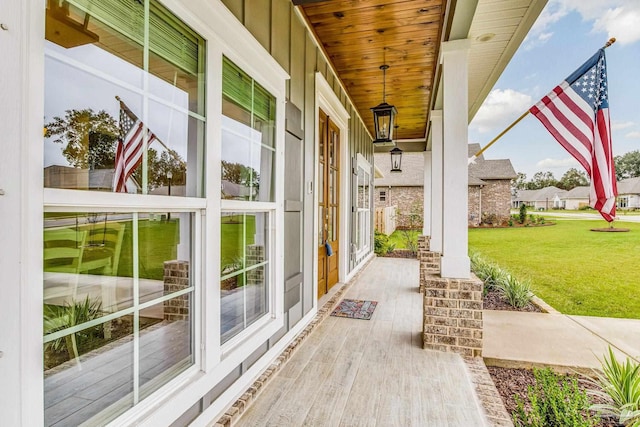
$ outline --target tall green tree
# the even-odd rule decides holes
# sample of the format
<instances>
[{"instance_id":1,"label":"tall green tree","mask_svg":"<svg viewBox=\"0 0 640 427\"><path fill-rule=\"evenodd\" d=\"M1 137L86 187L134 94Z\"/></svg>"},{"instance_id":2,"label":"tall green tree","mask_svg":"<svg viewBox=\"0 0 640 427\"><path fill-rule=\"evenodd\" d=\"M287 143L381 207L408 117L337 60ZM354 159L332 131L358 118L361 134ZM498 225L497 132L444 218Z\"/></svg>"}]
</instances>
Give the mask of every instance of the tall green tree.
<instances>
[{"instance_id":1,"label":"tall green tree","mask_svg":"<svg viewBox=\"0 0 640 427\"><path fill-rule=\"evenodd\" d=\"M519 172L518 171L517 176L517 177L511 180L511 192L514 196L517 192L519 190L527 189L527 177L525 173Z\"/></svg>"},{"instance_id":2,"label":"tall green tree","mask_svg":"<svg viewBox=\"0 0 640 427\"><path fill-rule=\"evenodd\" d=\"M617 180L636 177L640 177L640 150L636 150L627 153L623 155L615 156L614 159L614 163L616 171L616 176Z\"/></svg>"},{"instance_id":3,"label":"tall green tree","mask_svg":"<svg viewBox=\"0 0 640 427\"><path fill-rule=\"evenodd\" d=\"M552 172L547 171L545 172L536 172L533 177L531 181L527 184L527 188L532 190L539 189L551 186L558 186L558 182L555 178Z\"/></svg>"},{"instance_id":4,"label":"tall green tree","mask_svg":"<svg viewBox=\"0 0 640 427\"><path fill-rule=\"evenodd\" d=\"M589 182L586 172L579 170L575 168L570 168L562 177L558 183L558 187L565 190L570 190L576 187L581 186L588 186Z\"/></svg>"},{"instance_id":5,"label":"tall green tree","mask_svg":"<svg viewBox=\"0 0 640 427\"><path fill-rule=\"evenodd\" d=\"M171 185L184 185L186 182L186 163L178 153L174 150L170 149L163 151L158 156L158 151L150 146L147 151L147 162L148 166L147 173L149 190L162 186L167 186L169 182L168 171L172 173ZM137 182L142 183L142 167L138 167L135 171L133 175ZM152 143L154 146L156 143Z\"/></svg>"},{"instance_id":6,"label":"tall green tree","mask_svg":"<svg viewBox=\"0 0 640 427\"><path fill-rule=\"evenodd\" d=\"M95 113L91 108L79 110L66 110L64 117L54 117L52 121L45 124L45 137L54 137L54 143L66 144L62 151L63 155L72 166L84 169L95 169L112 168L114 164L116 142L118 138L119 128L116 120L104 110Z\"/></svg>"}]
</instances>

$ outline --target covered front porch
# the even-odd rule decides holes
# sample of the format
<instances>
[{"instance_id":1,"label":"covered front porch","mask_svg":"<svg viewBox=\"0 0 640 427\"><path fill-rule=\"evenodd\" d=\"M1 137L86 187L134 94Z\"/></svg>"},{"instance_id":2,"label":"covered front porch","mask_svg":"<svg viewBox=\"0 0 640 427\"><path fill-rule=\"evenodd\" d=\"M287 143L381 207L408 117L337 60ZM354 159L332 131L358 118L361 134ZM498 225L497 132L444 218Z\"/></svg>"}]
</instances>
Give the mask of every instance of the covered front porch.
<instances>
[{"instance_id":1,"label":"covered front porch","mask_svg":"<svg viewBox=\"0 0 640 427\"><path fill-rule=\"evenodd\" d=\"M356 278L325 299L316 319L227 412L215 426L302 426L373 425L396 426L464 426L509 425L508 416L500 411L502 404L480 359L464 358L457 354L422 349L423 296L419 292L419 262L411 259L374 258ZM332 308L344 298L378 301L371 321L329 316Z\"/></svg>"}]
</instances>

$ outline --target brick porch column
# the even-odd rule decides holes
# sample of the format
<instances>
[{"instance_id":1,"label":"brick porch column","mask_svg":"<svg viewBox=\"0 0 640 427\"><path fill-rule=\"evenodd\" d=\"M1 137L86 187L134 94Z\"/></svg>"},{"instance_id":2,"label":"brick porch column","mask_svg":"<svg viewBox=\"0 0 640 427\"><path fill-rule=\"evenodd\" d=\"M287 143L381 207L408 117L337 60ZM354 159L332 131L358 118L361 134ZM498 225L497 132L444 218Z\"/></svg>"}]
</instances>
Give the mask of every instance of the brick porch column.
<instances>
[{"instance_id":1,"label":"brick porch column","mask_svg":"<svg viewBox=\"0 0 640 427\"><path fill-rule=\"evenodd\" d=\"M164 294L166 295L189 287L189 261L182 261L175 260L164 262ZM163 305L164 311L164 320L172 321L185 320L189 320L189 299L191 294L189 293L164 301Z\"/></svg>"},{"instance_id":2,"label":"brick porch column","mask_svg":"<svg viewBox=\"0 0 640 427\"><path fill-rule=\"evenodd\" d=\"M431 238L432 237L423 235L418 237L418 252L417 256L420 263L420 279L419 292L424 293L426 279L431 275L440 273L440 252L435 252L430 250Z\"/></svg>"},{"instance_id":3,"label":"brick porch column","mask_svg":"<svg viewBox=\"0 0 640 427\"><path fill-rule=\"evenodd\" d=\"M482 309L482 281L472 274L470 279L443 278L436 274L426 274L424 282L425 288L424 303L423 348L457 353L469 357L480 357L482 353L483 334Z\"/></svg>"}]
</instances>

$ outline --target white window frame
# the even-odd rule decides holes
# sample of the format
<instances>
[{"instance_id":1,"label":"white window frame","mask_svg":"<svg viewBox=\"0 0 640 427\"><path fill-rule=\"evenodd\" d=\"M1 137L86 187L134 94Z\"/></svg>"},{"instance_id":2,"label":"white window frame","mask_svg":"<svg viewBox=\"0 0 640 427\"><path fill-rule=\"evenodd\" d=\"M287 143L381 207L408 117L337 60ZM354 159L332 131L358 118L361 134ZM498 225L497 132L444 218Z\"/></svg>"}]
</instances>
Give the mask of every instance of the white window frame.
<instances>
[{"instance_id":1,"label":"white window frame","mask_svg":"<svg viewBox=\"0 0 640 427\"><path fill-rule=\"evenodd\" d=\"M373 169L371 165L362 154L358 153L356 163L357 173L359 169L363 169L367 175L368 179L368 185L369 193L367 196L367 208L361 208L359 205L360 196L359 195L359 178L356 187L356 194L354 195L356 202L356 225L355 223L357 237L355 241L359 241L364 238L366 243L360 248L356 248L356 260L359 260L364 255L370 252L371 246L371 208L373 189L372 179ZM367 219L365 222L365 233L361 237L362 225L360 221L361 216L365 216Z\"/></svg>"},{"instance_id":2,"label":"white window frame","mask_svg":"<svg viewBox=\"0 0 640 427\"><path fill-rule=\"evenodd\" d=\"M43 183L40 181L40 190L43 197L43 212L109 212L136 213L193 213L193 233L189 238L193 248L191 252L192 289L192 306L195 310L192 321L193 364L112 421L109 425L121 425L122 420L133 419L148 411L169 395L174 390L183 386L203 368L203 313L202 280L203 252L205 244L205 231L207 201L206 197L184 197L138 194L132 194L42 187ZM143 97L143 106L150 100L177 110L203 121L205 128L204 144L210 144L208 129L209 125L203 116L185 109L145 92L146 84L141 87L134 87L98 70L46 49L44 35L39 33L42 61L47 56L125 88ZM34 140L33 150L42 150L42 140ZM38 285L40 289L39 298L42 305L42 274ZM198 176L198 189L202 188L201 183L205 176ZM43 85L46 75L43 69L41 74ZM40 239L40 261L42 256L42 243ZM203 165L206 159L202 158L197 160ZM44 106L44 92L40 101ZM36 398L42 400L44 393ZM42 332L40 328L40 341L42 341ZM211 114L208 106L206 114ZM140 362L135 358L134 365ZM134 280L134 289L138 280ZM108 416L108 410L102 416ZM41 369L38 373L42 379ZM99 417L102 412L94 416ZM208 90L205 99L209 96Z\"/></svg>"},{"instance_id":3,"label":"white window frame","mask_svg":"<svg viewBox=\"0 0 640 427\"><path fill-rule=\"evenodd\" d=\"M162 0L163 5L206 40L206 76L205 95L206 101L204 198L195 198L108 193L79 190L43 189L42 123L44 100L44 6L33 2L24 9L28 19L21 34L24 38L25 60L29 64L28 83L23 89L28 98L23 105L23 116L29 119L22 128L23 140L30 144L22 155L24 169L22 174L27 187L21 192L24 199L23 208L29 207L22 230L27 239L24 248L31 248L23 258L26 262L22 271L25 283L21 307L23 313L37 313L42 304L42 209L63 211L75 209L132 212L181 212L194 210L199 212L201 230L196 237L201 243L193 253L196 315L194 326L195 355L200 365L181 374L136 406L113 420L110 426L139 424L150 426L169 423L181 415L210 389L284 325L283 293L278 284L283 283L284 250L283 233L275 232L273 263L275 274L272 291L274 299L272 315L267 324L252 329L243 343L223 354L220 344L219 304L220 300L219 271L220 207L220 160L222 81L222 55L226 56L245 71L276 98L276 148L275 184L276 207L274 217L276 230L283 230L284 134L284 120L287 73L221 2L204 0ZM24 316L20 328L25 344L23 349L26 376L21 382L29 385L21 389L22 415L38 424L42 421L43 380L41 366L42 319ZM72 192L81 193L82 203L70 202ZM207 412L217 411L217 404L211 406ZM258 362L251 369L258 369L264 363Z\"/></svg>"},{"instance_id":4,"label":"white window frame","mask_svg":"<svg viewBox=\"0 0 640 427\"><path fill-rule=\"evenodd\" d=\"M386 202L387 194L387 190L379 190L379 201L382 202Z\"/></svg>"}]
</instances>

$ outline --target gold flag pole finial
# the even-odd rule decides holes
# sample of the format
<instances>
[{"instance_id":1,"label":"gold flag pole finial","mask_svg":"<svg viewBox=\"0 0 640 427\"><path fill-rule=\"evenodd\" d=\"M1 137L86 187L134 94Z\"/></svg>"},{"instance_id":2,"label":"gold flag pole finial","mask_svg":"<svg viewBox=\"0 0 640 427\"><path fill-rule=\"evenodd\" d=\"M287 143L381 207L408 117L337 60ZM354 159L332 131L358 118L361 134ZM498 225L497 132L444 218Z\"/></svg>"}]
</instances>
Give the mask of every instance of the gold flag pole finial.
<instances>
[{"instance_id":1,"label":"gold flag pole finial","mask_svg":"<svg viewBox=\"0 0 640 427\"><path fill-rule=\"evenodd\" d=\"M614 37L613 37L609 39L604 46L604 48L608 48L610 46L614 43L616 42L616 38Z\"/></svg>"}]
</instances>

